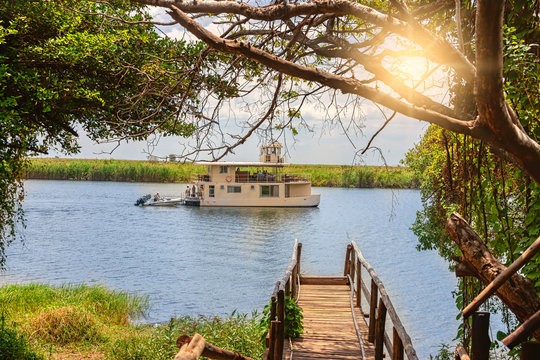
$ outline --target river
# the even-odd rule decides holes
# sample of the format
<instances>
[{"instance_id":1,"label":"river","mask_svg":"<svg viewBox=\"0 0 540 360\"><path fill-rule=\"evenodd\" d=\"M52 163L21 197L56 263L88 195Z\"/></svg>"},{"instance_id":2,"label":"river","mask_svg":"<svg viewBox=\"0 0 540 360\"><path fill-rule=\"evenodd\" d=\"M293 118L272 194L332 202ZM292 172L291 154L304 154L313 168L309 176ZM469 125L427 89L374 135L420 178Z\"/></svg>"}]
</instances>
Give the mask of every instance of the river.
<instances>
[{"instance_id":1,"label":"river","mask_svg":"<svg viewBox=\"0 0 540 360\"><path fill-rule=\"evenodd\" d=\"M290 260L294 238L303 243L302 273L318 275L334 275L342 273L346 245L353 239L382 279L421 360L437 353L441 343L451 343L457 331L456 309L451 295L457 280L436 252L417 252L416 247L417 239L409 229L421 204L419 191L412 190L314 188L312 192L322 194L319 208L197 208L191 207L143 208L132 205L142 194L158 192L163 195L179 194L186 186L179 184L165 184L29 180L25 182L26 197L23 203L28 226L20 231L25 239L24 245L18 242L8 248L7 270L0 273L0 284L38 282L59 285L65 283L103 284L107 287L150 296L152 307L145 322L166 322L171 316L190 315L226 315L235 310L244 313L261 310L267 302L276 280L281 277Z\"/></svg>"}]
</instances>

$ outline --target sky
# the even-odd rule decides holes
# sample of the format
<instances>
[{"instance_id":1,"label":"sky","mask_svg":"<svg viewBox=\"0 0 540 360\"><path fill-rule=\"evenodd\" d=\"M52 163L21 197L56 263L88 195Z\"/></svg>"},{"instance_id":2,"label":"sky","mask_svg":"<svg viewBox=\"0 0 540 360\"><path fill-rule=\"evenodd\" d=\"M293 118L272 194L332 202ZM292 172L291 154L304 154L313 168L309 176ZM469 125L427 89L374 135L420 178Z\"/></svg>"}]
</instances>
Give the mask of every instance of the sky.
<instances>
[{"instance_id":1,"label":"sky","mask_svg":"<svg viewBox=\"0 0 540 360\"><path fill-rule=\"evenodd\" d=\"M289 136L286 143L287 155L287 162L299 164L331 164L348 165L352 164L371 165L398 165L407 151L420 141L421 136L427 127L427 123L399 115L395 117L373 141L371 146L378 147L380 151L369 151L361 157L357 155L358 151L364 148L372 136L380 127L385 120L375 110L365 114L365 127L360 134L346 136L341 128L334 128L330 130L322 129L321 122L325 119L312 119L306 117L307 122L315 125L313 131L300 130L299 134L293 138ZM143 141L136 142L108 143L96 144L82 133L79 142L81 146L81 152L71 157L79 158L100 159L109 159L146 160L149 153L148 143ZM258 161L258 149L261 144L261 139L254 135L246 143L237 148L234 155L227 156L223 161ZM160 157L164 157L170 154L179 154L190 139L179 137L168 137L160 139L151 154ZM199 159L205 159L204 152ZM60 153L54 155L63 157Z\"/></svg>"},{"instance_id":2,"label":"sky","mask_svg":"<svg viewBox=\"0 0 540 360\"><path fill-rule=\"evenodd\" d=\"M299 128L299 134L294 137L290 135L284 140L279 141L285 144L287 161L291 163L304 164L331 164L398 165L407 151L420 141L421 136L427 128L427 123L400 115L396 116L374 140L371 145L381 150L371 150L359 157L359 151L365 147L373 135L381 126L385 120L380 111L374 104L363 100L360 115L364 127L358 133L349 131L346 135L340 125L329 126L329 122L324 112L312 105L303 108L302 115L313 131ZM80 131L79 143L81 151L72 158L146 160L150 149L147 142L94 143ZM165 157L171 154L180 154L187 144L193 140L179 137L166 137L159 140L151 152L154 156ZM258 161L258 150L262 140L253 135L246 143L235 149L235 154L226 156L223 161ZM163 33L172 38L195 39L192 35L184 31L179 25L159 28ZM150 12L157 21L169 21L168 15L164 15L162 9L154 8ZM240 120L247 115L238 110L235 116ZM199 157L203 160L208 158L203 152ZM53 152L53 156L66 157L64 155ZM215 28L215 24L207 24L207 28Z\"/></svg>"}]
</instances>

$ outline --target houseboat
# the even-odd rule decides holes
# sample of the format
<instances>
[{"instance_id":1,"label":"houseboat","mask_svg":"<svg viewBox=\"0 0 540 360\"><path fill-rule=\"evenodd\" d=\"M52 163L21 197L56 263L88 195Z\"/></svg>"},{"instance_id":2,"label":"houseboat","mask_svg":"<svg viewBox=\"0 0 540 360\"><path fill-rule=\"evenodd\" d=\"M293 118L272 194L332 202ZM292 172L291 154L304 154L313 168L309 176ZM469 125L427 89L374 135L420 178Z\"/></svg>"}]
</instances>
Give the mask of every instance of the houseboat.
<instances>
[{"instance_id":1,"label":"houseboat","mask_svg":"<svg viewBox=\"0 0 540 360\"><path fill-rule=\"evenodd\" d=\"M281 144L275 142L260 148L259 162L213 162L199 161L194 163L198 165L206 165L206 173L192 176L191 187L186 190L185 205L203 206L264 207L314 207L320 204L320 194L311 194L311 181L309 175L302 175L288 174L283 171L289 164L285 163L284 158L281 153L282 148Z\"/></svg>"}]
</instances>

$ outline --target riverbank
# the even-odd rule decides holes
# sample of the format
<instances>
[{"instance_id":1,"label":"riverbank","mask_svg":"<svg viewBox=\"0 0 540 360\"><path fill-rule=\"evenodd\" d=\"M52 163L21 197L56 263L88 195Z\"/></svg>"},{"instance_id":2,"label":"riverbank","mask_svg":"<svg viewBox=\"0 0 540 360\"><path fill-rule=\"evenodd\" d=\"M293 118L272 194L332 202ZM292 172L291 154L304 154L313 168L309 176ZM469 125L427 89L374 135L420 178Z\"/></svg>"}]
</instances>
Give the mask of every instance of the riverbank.
<instances>
[{"instance_id":1,"label":"riverbank","mask_svg":"<svg viewBox=\"0 0 540 360\"><path fill-rule=\"evenodd\" d=\"M113 360L138 359L171 360L178 351L175 344L179 335L199 333L209 342L217 346L233 350L256 359L262 358L263 348L257 317L234 314L226 318L212 317L183 317L170 320L168 324L156 325L133 325L132 320L143 317L148 308L148 298L110 290L101 286L65 285L60 287L38 284L8 285L0 287L0 303L2 307L0 326L0 359L7 359L88 359L109 359Z\"/></svg>"},{"instance_id":2,"label":"riverbank","mask_svg":"<svg viewBox=\"0 0 540 360\"><path fill-rule=\"evenodd\" d=\"M141 182L184 183L189 182L191 174L204 173L206 168L188 163L138 161L122 160L72 159L30 158L25 178L30 179L108 181ZM313 186L359 188L394 188L398 189L411 188L418 188L420 182L408 168L402 167L358 166L332 165L292 165L285 168L285 173L303 173L311 176Z\"/></svg>"}]
</instances>

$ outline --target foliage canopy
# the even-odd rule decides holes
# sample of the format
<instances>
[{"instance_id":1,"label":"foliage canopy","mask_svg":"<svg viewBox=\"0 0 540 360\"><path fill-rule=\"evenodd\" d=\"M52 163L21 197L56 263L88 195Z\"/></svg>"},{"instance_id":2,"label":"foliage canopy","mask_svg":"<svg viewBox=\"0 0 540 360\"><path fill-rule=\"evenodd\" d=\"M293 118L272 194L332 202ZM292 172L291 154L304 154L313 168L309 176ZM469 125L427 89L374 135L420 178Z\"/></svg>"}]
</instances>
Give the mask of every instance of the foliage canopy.
<instances>
[{"instance_id":1,"label":"foliage canopy","mask_svg":"<svg viewBox=\"0 0 540 360\"><path fill-rule=\"evenodd\" d=\"M98 2L90 1L27 1L7 0L0 3L0 248L0 267L5 262L5 247L14 239L16 223L22 219L21 203L24 194L21 181L27 156L47 153L51 148L71 154L78 151L77 136L82 130L93 140L145 139L151 133L186 136L192 134L195 128L192 119L199 116L194 108L199 102L198 93L213 91L229 96L235 94L234 81L224 84L206 65L222 60L208 55L204 64L199 61L205 46L198 42L176 41L162 37L148 21L150 16L142 5L125 1Z\"/></svg>"}]
</instances>

